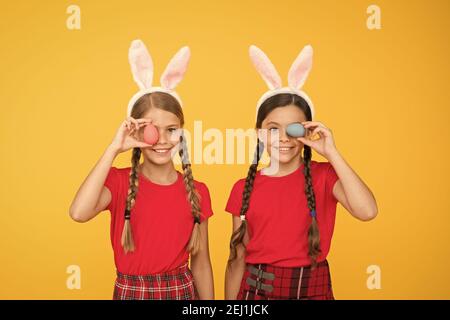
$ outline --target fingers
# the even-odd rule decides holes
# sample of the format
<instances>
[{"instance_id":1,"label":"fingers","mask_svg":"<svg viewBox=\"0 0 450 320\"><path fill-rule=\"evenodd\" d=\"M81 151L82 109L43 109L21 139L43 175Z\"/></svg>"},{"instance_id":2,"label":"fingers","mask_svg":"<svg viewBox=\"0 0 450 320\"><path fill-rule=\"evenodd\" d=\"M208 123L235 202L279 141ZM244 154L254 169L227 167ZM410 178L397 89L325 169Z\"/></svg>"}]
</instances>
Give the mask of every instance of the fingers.
<instances>
[{"instance_id":1,"label":"fingers","mask_svg":"<svg viewBox=\"0 0 450 320\"><path fill-rule=\"evenodd\" d=\"M125 120L122 124L122 126L126 126L125 127L128 131L132 130L130 128L130 124L128 120Z\"/></svg>"},{"instance_id":2,"label":"fingers","mask_svg":"<svg viewBox=\"0 0 450 320\"><path fill-rule=\"evenodd\" d=\"M138 128L138 121L135 119L131 117L129 117L128 116L127 121L130 126L130 133L136 129Z\"/></svg>"},{"instance_id":3,"label":"fingers","mask_svg":"<svg viewBox=\"0 0 450 320\"><path fill-rule=\"evenodd\" d=\"M126 127L131 135L135 130L139 130L142 127L152 122L152 120L147 118L135 119L131 117L127 117L127 118L124 122Z\"/></svg>"},{"instance_id":4,"label":"fingers","mask_svg":"<svg viewBox=\"0 0 450 320\"><path fill-rule=\"evenodd\" d=\"M305 121L300 123L306 127L307 126L324 126L324 124L320 122L316 121Z\"/></svg>"},{"instance_id":5,"label":"fingers","mask_svg":"<svg viewBox=\"0 0 450 320\"><path fill-rule=\"evenodd\" d=\"M312 131L311 138L315 136L317 134L319 134L320 137L327 137L331 135L331 131L327 128L323 127L317 127Z\"/></svg>"},{"instance_id":6,"label":"fingers","mask_svg":"<svg viewBox=\"0 0 450 320\"><path fill-rule=\"evenodd\" d=\"M301 124L306 128L310 129L318 127L322 127L323 128L328 129L323 123L315 121L306 121Z\"/></svg>"},{"instance_id":7,"label":"fingers","mask_svg":"<svg viewBox=\"0 0 450 320\"><path fill-rule=\"evenodd\" d=\"M305 137L300 137L296 139L301 142L305 145L310 146L310 147L314 145L316 141L320 140L322 138L326 137L331 136L331 131L327 128L322 125L317 124L319 123L313 123L315 124L310 123L307 136ZM318 139L314 139L318 134L319 138Z\"/></svg>"},{"instance_id":8,"label":"fingers","mask_svg":"<svg viewBox=\"0 0 450 320\"><path fill-rule=\"evenodd\" d=\"M315 121L304 121L306 122L302 122L302 124L308 131L309 132L308 137L312 138L313 137L318 134L321 137L328 137L332 135L331 129L330 129L323 124L323 123Z\"/></svg>"},{"instance_id":9,"label":"fingers","mask_svg":"<svg viewBox=\"0 0 450 320\"><path fill-rule=\"evenodd\" d=\"M145 143L146 142L137 141L135 147L143 148L147 147L151 147L152 145Z\"/></svg>"},{"instance_id":10,"label":"fingers","mask_svg":"<svg viewBox=\"0 0 450 320\"><path fill-rule=\"evenodd\" d=\"M150 123L140 123L136 126L135 124L132 129L133 133L135 131L139 131L140 128L141 130L141 128L146 126Z\"/></svg>"}]
</instances>

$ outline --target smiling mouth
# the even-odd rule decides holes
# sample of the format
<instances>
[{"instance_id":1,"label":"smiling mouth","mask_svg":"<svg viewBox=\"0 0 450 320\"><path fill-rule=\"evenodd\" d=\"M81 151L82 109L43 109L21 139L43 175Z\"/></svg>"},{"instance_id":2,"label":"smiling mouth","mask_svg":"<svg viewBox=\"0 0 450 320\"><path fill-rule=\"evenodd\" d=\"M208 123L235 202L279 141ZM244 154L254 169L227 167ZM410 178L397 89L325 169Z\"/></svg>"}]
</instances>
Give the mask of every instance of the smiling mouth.
<instances>
[{"instance_id":1,"label":"smiling mouth","mask_svg":"<svg viewBox=\"0 0 450 320\"><path fill-rule=\"evenodd\" d=\"M157 149L153 149L151 150L159 154L165 154L169 153L172 148L161 148Z\"/></svg>"},{"instance_id":2,"label":"smiling mouth","mask_svg":"<svg viewBox=\"0 0 450 320\"><path fill-rule=\"evenodd\" d=\"M287 152L291 151L294 147L274 147L274 149L278 150L280 152Z\"/></svg>"}]
</instances>

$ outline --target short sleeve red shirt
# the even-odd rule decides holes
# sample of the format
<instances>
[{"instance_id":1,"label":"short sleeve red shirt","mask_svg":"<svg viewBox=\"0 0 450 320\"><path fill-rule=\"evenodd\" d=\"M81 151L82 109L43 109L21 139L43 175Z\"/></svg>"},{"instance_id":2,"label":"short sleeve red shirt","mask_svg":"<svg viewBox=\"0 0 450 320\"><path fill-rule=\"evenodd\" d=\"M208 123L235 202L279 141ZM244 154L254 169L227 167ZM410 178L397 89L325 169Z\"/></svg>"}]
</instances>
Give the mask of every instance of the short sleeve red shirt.
<instances>
[{"instance_id":1,"label":"short sleeve red shirt","mask_svg":"<svg viewBox=\"0 0 450 320\"><path fill-rule=\"evenodd\" d=\"M121 244L121 240L129 181L130 168L120 168L112 167L109 172L104 185L110 190L112 198L107 208L111 213L110 237L114 253L114 257L117 270L122 273L132 275L143 275L160 273L174 269L188 260L189 254L186 250L194 224L194 219L191 213L190 205L187 200L187 195L183 180L182 174L177 171L178 180L170 185L161 185L154 183L139 173L138 188L134 206L131 211L131 224L136 251L125 253ZM194 185L200 196L201 210L201 222L213 215L210 196L207 186L203 183L194 180Z\"/></svg>"},{"instance_id":2,"label":"short sleeve red shirt","mask_svg":"<svg viewBox=\"0 0 450 320\"><path fill-rule=\"evenodd\" d=\"M248 224L249 241L246 250L246 262L253 264L270 264L283 267L293 267L310 265L310 259L308 255L308 230L311 220L305 193L305 181L303 171L303 164L295 171L285 176L279 177L272 177L262 174L259 170L256 175L246 217ZM325 260L329 251L335 223L337 201L332 192L334 184L339 179L331 163L311 161L311 172L316 201L316 211L320 234L320 245L322 253L318 258L318 262ZM242 201L242 195L246 179L240 179L234 185L230 194L225 211L239 217Z\"/></svg>"}]
</instances>

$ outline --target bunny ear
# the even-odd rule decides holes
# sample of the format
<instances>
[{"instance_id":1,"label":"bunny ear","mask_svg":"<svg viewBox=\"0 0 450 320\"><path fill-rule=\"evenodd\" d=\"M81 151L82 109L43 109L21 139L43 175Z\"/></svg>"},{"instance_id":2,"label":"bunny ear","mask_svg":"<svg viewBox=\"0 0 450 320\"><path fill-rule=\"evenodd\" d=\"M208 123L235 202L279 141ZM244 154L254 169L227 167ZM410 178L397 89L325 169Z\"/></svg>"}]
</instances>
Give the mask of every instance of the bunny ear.
<instances>
[{"instance_id":1,"label":"bunny ear","mask_svg":"<svg viewBox=\"0 0 450 320\"><path fill-rule=\"evenodd\" d=\"M272 90L277 88L281 88L281 79L276 69L270 60L267 56L262 50L252 44L249 49L249 54L252 61L256 69L260 74L268 86Z\"/></svg>"},{"instance_id":2,"label":"bunny ear","mask_svg":"<svg viewBox=\"0 0 450 320\"><path fill-rule=\"evenodd\" d=\"M311 45L306 45L302 50L293 63L289 71L288 76L288 83L291 88L298 89L302 87L305 82L312 67L312 62L313 50Z\"/></svg>"},{"instance_id":3,"label":"bunny ear","mask_svg":"<svg viewBox=\"0 0 450 320\"><path fill-rule=\"evenodd\" d=\"M169 62L164 72L161 77L160 81L163 88L173 90L178 84L182 79L187 69L188 63L190 59L190 51L189 47L185 46L180 49Z\"/></svg>"},{"instance_id":4,"label":"bunny ear","mask_svg":"<svg viewBox=\"0 0 450 320\"><path fill-rule=\"evenodd\" d=\"M151 57L145 45L140 39L132 41L129 51L129 61L131 68L132 73L134 80L138 85L141 90L152 87L153 73L153 62Z\"/></svg>"}]
</instances>

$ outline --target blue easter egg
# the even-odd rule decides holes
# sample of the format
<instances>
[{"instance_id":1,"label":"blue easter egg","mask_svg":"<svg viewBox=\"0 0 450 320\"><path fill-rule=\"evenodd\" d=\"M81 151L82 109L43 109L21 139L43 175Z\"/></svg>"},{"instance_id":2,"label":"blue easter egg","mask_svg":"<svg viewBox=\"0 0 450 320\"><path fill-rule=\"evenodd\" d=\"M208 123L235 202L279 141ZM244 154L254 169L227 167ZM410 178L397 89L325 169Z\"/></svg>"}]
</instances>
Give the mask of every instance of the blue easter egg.
<instances>
[{"instance_id":1,"label":"blue easter egg","mask_svg":"<svg viewBox=\"0 0 450 320\"><path fill-rule=\"evenodd\" d=\"M287 126L286 131L287 134L292 137L301 137L305 136L306 131L303 125L299 123L292 123Z\"/></svg>"}]
</instances>

